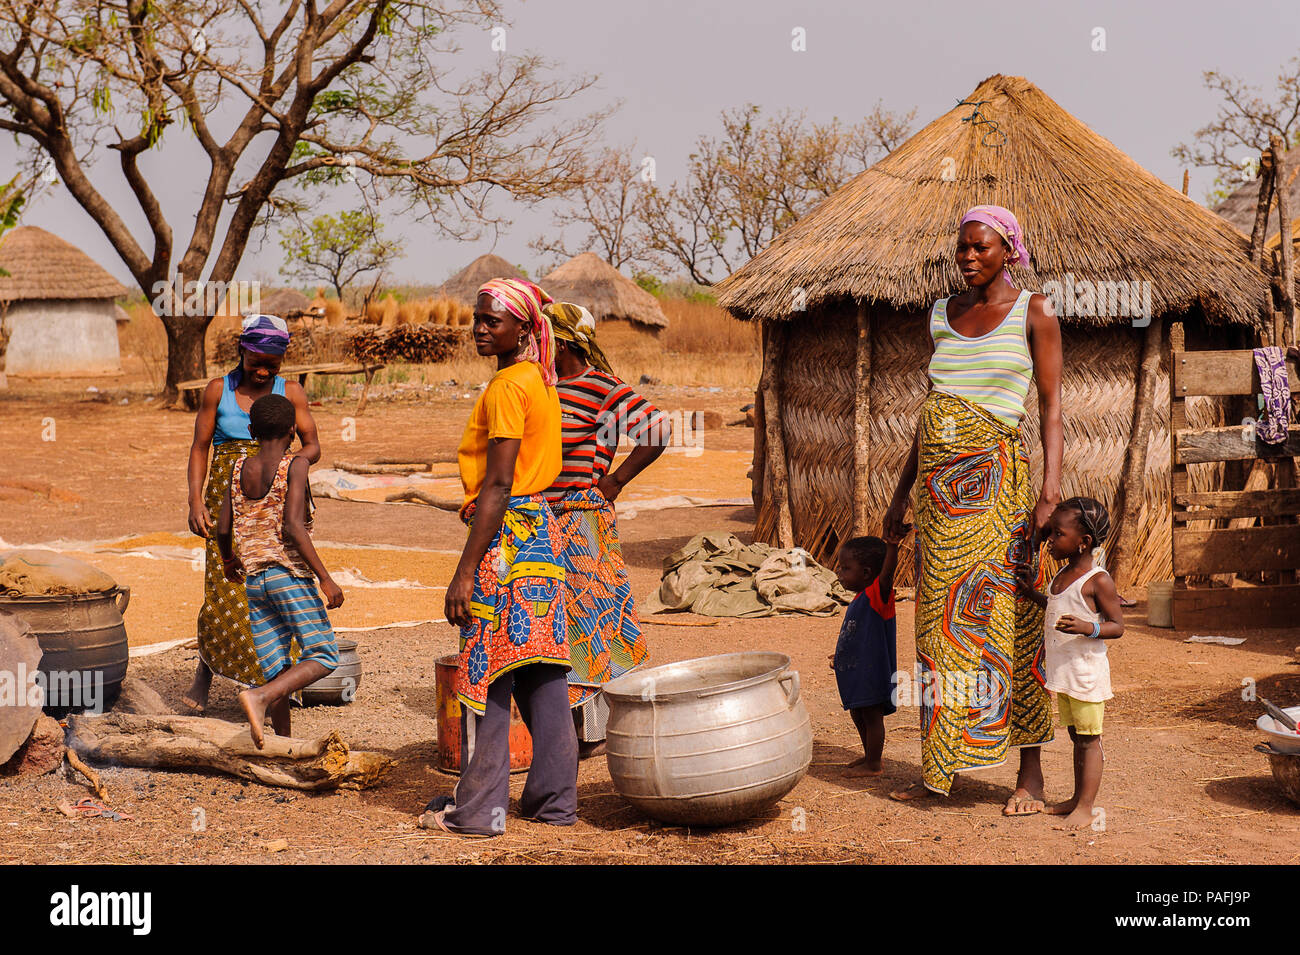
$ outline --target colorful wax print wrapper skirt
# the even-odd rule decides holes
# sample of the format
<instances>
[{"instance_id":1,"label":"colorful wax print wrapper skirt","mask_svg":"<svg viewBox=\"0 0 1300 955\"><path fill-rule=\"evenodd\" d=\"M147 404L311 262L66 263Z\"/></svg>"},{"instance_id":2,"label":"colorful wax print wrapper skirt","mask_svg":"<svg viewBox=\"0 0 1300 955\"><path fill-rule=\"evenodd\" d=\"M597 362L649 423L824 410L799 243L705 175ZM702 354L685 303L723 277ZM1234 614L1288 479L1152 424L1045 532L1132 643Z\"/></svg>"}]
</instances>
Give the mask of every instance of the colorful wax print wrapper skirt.
<instances>
[{"instance_id":1,"label":"colorful wax print wrapper skirt","mask_svg":"<svg viewBox=\"0 0 1300 955\"><path fill-rule=\"evenodd\" d=\"M1021 434L962 398L931 391L923 405L920 424L919 469L914 508L917 531L918 580L916 618L917 672L921 716L923 782L927 788L947 795L956 773L995 766L1005 761L1008 747L1039 745L1053 739L1053 722L1043 674L1043 610L1033 601L1016 598L1016 567L1028 565L1039 574L1037 557L1030 549L1031 511L1036 498Z\"/></svg>"},{"instance_id":2,"label":"colorful wax print wrapper skirt","mask_svg":"<svg viewBox=\"0 0 1300 955\"><path fill-rule=\"evenodd\" d=\"M620 545L613 506L595 487L568 492L562 500L551 504L554 515L552 530L565 572L567 634L572 668L568 674L570 706L579 706L591 700L603 684L641 665L649 655L641 630Z\"/></svg>"},{"instance_id":3,"label":"colorful wax print wrapper skirt","mask_svg":"<svg viewBox=\"0 0 1300 955\"><path fill-rule=\"evenodd\" d=\"M481 716L485 712L488 686L502 674L532 663L571 665L566 635L564 571L552 531L553 516L541 494L510 496L502 525L478 566L471 601L472 626L460 630L459 665L456 678L456 693L462 704ZM474 501L463 510L463 519L471 526L477 509Z\"/></svg>"},{"instance_id":4,"label":"colorful wax print wrapper skirt","mask_svg":"<svg viewBox=\"0 0 1300 955\"><path fill-rule=\"evenodd\" d=\"M235 462L259 449L256 441L232 440L214 446L204 498L212 523L213 531L205 544L204 602L199 614L197 629L200 657L213 672L245 686L262 685L265 681L252 638L248 603L244 583L226 580L215 532L224 496L229 486Z\"/></svg>"}]
</instances>

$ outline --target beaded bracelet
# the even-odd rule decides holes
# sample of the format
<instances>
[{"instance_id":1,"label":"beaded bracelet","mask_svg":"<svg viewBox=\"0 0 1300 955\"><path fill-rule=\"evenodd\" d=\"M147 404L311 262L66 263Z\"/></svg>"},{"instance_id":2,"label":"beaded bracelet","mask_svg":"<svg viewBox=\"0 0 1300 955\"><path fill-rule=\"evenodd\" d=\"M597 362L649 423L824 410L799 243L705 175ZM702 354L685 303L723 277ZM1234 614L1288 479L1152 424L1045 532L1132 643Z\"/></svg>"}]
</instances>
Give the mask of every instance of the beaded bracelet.
<instances>
[{"instance_id":1,"label":"beaded bracelet","mask_svg":"<svg viewBox=\"0 0 1300 955\"><path fill-rule=\"evenodd\" d=\"M1093 630L1089 637L1096 639L1100 638L1101 629L1101 625L1100 621L1094 621Z\"/></svg>"}]
</instances>

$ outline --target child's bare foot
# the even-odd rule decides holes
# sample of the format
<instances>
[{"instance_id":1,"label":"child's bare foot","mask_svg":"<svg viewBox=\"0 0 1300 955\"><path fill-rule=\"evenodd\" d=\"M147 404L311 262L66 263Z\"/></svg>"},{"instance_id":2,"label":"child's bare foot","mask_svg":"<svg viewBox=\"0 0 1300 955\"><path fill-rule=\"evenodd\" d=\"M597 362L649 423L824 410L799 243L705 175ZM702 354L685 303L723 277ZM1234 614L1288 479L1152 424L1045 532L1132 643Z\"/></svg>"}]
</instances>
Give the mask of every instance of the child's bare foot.
<instances>
[{"instance_id":1,"label":"child's bare foot","mask_svg":"<svg viewBox=\"0 0 1300 955\"><path fill-rule=\"evenodd\" d=\"M1045 814L1054 815L1069 815L1074 812L1077 803L1075 798L1067 801L1052 805L1047 807L1042 810Z\"/></svg>"},{"instance_id":2,"label":"child's bare foot","mask_svg":"<svg viewBox=\"0 0 1300 955\"><path fill-rule=\"evenodd\" d=\"M266 708L255 689L250 688L239 693L237 699L245 714L250 726L250 734L256 747L260 749L264 748L263 724L265 720Z\"/></svg>"},{"instance_id":3,"label":"child's bare foot","mask_svg":"<svg viewBox=\"0 0 1300 955\"><path fill-rule=\"evenodd\" d=\"M1024 788L1018 788L1008 800L1003 810L1003 816L1021 816L1035 814L1043 811L1044 805L1042 797L1034 795Z\"/></svg>"},{"instance_id":4,"label":"child's bare foot","mask_svg":"<svg viewBox=\"0 0 1300 955\"><path fill-rule=\"evenodd\" d=\"M1092 809L1088 807L1077 807L1060 822L1054 825L1053 829L1064 830L1075 830L1089 828L1093 822L1093 816Z\"/></svg>"},{"instance_id":5,"label":"child's bare foot","mask_svg":"<svg viewBox=\"0 0 1300 955\"><path fill-rule=\"evenodd\" d=\"M847 764L842 773L843 776L850 778L877 777L883 775L883 767L878 763L872 764L865 756Z\"/></svg>"},{"instance_id":6,"label":"child's bare foot","mask_svg":"<svg viewBox=\"0 0 1300 955\"><path fill-rule=\"evenodd\" d=\"M931 795L931 790L919 783L914 783L901 790L891 792L889 798L896 801L909 801L926 798Z\"/></svg>"}]
</instances>

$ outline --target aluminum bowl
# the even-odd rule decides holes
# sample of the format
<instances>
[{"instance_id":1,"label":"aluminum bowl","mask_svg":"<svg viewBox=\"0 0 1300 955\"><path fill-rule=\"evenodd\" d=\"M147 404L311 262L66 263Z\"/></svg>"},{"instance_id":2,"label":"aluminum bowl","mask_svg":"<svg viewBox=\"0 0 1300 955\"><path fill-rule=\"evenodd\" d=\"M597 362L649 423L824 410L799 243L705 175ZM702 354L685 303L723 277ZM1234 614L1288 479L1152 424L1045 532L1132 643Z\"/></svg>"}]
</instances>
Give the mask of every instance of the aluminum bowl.
<instances>
[{"instance_id":1,"label":"aluminum bowl","mask_svg":"<svg viewBox=\"0 0 1300 955\"><path fill-rule=\"evenodd\" d=\"M1256 727L1268 737L1268 741L1277 752L1292 754L1300 754L1300 735L1286 728L1276 721L1271 715L1263 714L1257 719ZM1282 708L1287 715L1300 722L1300 706Z\"/></svg>"}]
</instances>

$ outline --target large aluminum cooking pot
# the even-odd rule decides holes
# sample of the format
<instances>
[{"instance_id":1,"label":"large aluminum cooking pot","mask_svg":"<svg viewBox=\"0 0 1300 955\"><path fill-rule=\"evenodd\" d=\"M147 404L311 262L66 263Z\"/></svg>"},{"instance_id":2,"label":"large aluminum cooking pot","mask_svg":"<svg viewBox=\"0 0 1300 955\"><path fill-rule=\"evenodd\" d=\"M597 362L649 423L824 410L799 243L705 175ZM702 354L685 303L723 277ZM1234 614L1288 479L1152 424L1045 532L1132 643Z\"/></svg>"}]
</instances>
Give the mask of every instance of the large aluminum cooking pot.
<instances>
[{"instance_id":1,"label":"large aluminum cooking pot","mask_svg":"<svg viewBox=\"0 0 1300 955\"><path fill-rule=\"evenodd\" d=\"M107 592L66 595L18 596L0 597L0 609L24 619L44 652L40 666L46 692L45 712L60 718L70 712L108 709L117 700L128 665L128 640L123 619L130 597L130 587L119 587Z\"/></svg>"},{"instance_id":2,"label":"large aluminum cooking pot","mask_svg":"<svg viewBox=\"0 0 1300 955\"><path fill-rule=\"evenodd\" d=\"M604 685L610 708L607 736L607 760L616 791L648 815L669 823L688 825L724 825L749 818L783 798L805 774L812 760L812 724L800 696L799 674L789 669L789 657L775 652L743 652L691 660L631 672Z\"/></svg>"}]
</instances>

